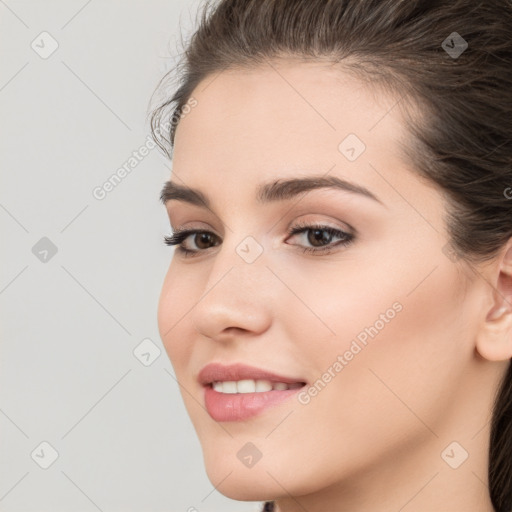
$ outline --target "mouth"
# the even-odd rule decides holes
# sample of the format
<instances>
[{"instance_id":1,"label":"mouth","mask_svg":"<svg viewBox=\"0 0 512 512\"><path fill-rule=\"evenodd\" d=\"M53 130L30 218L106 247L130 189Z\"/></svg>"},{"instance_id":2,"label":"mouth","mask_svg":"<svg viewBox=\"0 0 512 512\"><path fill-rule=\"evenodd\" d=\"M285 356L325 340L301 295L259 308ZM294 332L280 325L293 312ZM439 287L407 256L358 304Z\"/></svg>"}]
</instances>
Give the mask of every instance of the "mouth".
<instances>
[{"instance_id":1,"label":"mouth","mask_svg":"<svg viewBox=\"0 0 512 512\"><path fill-rule=\"evenodd\" d=\"M282 376L262 369L241 364L236 364L227 366L216 363L212 363L204 367L199 374L198 379L204 390L204 402L206 410L214 421L238 421L247 420L259 414L268 409L277 407L305 387L307 383L304 379Z\"/></svg>"},{"instance_id":2,"label":"mouth","mask_svg":"<svg viewBox=\"0 0 512 512\"><path fill-rule=\"evenodd\" d=\"M210 363L203 368L199 373L198 378L199 384L206 385L216 386L219 392L234 393L258 392L260 390L264 392L272 389L283 390L285 385L297 387L298 384L303 385L307 382L301 378L296 378L280 375L264 369L239 363L229 365L225 365L218 363ZM269 389L269 382L272 387Z\"/></svg>"},{"instance_id":3,"label":"mouth","mask_svg":"<svg viewBox=\"0 0 512 512\"><path fill-rule=\"evenodd\" d=\"M282 391L299 389L305 386L306 382L296 382L290 383L275 381L264 379L242 379L244 380L232 381L215 381L204 385L219 393L228 394L241 394L264 393L274 391Z\"/></svg>"}]
</instances>

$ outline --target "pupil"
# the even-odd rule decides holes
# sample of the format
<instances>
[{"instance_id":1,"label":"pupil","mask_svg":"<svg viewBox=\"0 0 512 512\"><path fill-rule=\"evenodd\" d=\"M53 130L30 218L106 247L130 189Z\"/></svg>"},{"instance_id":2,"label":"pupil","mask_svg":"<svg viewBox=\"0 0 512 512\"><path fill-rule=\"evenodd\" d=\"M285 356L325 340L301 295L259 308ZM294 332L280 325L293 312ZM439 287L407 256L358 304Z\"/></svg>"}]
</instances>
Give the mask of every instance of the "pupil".
<instances>
[{"instance_id":1,"label":"pupil","mask_svg":"<svg viewBox=\"0 0 512 512\"><path fill-rule=\"evenodd\" d=\"M313 240L316 242L321 241L319 242L324 242L329 243L330 241L329 239L331 235L325 230L320 229L317 229L310 231L315 234ZM312 242L311 237L309 240L310 244ZM314 243L311 244L314 245Z\"/></svg>"},{"instance_id":2,"label":"pupil","mask_svg":"<svg viewBox=\"0 0 512 512\"><path fill-rule=\"evenodd\" d=\"M201 243L204 242L207 244L208 244L208 239L210 235L206 233L201 233L197 235L201 239ZM197 244L197 241L196 243L200 248L201 246L201 244Z\"/></svg>"}]
</instances>

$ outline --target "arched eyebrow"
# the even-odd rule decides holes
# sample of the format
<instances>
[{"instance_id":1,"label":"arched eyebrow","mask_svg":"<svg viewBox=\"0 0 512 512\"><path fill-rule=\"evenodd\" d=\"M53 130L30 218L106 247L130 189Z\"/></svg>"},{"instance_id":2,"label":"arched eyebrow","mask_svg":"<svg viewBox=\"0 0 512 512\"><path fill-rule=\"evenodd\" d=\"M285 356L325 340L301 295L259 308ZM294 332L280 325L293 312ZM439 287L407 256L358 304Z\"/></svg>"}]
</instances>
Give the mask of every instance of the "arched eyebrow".
<instances>
[{"instance_id":1,"label":"arched eyebrow","mask_svg":"<svg viewBox=\"0 0 512 512\"><path fill-rule=\"evenodd\" d=\"M373 200L385 206L383 202L370 191L361 185L356 184L341 178L333 176L325 177L326 176L317 177L313 176L302 178L294 178L276 181L260 185L257 191L256 197L258 202L262 204L278 201L289 200L304 192L321 188L339 189L363 196ZM160 195L161 202L165 205L170 201L174 200L183 201L194 205L211 209L211 204L208 197L202 191L186 186L180 185L171 181L166 181Z\"/></svg>"}]
</instances>

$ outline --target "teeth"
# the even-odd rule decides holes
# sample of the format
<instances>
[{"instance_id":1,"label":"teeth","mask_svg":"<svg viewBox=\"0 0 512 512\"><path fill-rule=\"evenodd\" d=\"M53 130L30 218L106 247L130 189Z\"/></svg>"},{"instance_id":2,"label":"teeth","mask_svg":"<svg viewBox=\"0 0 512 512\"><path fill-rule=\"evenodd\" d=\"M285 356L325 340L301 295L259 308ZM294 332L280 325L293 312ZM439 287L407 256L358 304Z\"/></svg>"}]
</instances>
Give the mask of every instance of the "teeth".
<instances>
[{"instance_id":1,"label":"teeth","mask_svg":"<svg viewBox=\"0 0 512 512\"><path fill-rule=\"evenodd\" d=\"M228 393L232 394L233 393L237 393L237 383L233 381L222 382L223 386L223 388L222 392L224 393Z\"/></svg>"},{"instance_id":2,"label":"teeth","mask_svg":"<svg viewBox=\"0 0 512 512\"><path fill-rule=\"evenodd\" d=\"M253 380L241 380L235 383L234 383L236 387L238 393L251 393L256 391L256 382ZM222 385L225 386L226 382Z\"/></svg>"},{"instance_id":3,"label":"teeth","mask_svg":"<svg viewBox=\"0 0 512 512\"><path fill-rule=\"evenodd\" d=\"M266 380L256 380L255 383L255 391L258 392L262 392L271 391L272 389L272 384L270 381Z\"/></svg>"},{"instance_id":4,"label":"teeth","mask_svg":"<svg viewBox=\"0 0 512 512\"><path fill-rule=\"evenodd\" d=\"M246 380L234 381L222 381L213 382L212 386L215 391L229 394L238 393L245 394L243 393L266 392L273 390L286 390L301 387L300 383L289 384L280 382L272 382L268 380L260 380L244 379Z\"/></svg>"}]
</instances>

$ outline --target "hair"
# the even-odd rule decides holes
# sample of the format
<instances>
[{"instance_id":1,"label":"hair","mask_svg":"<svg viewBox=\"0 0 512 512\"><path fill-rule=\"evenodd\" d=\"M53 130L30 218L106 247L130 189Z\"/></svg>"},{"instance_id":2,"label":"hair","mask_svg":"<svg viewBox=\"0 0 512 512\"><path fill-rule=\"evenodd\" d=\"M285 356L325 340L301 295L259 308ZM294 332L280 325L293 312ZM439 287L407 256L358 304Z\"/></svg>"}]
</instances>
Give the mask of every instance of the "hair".
<instances>
[{"instance_id":1,"label":"hair","mask_svg":"<svg viewBox=\"0 0 512 512\"><path fill-rule=\"evenodd\" d=\"M512 0L205 0L197 29L187 43L178 65L161 79L157 91L175 76L179 83L171 97L165 95L151 113L151 133L156 143L171 160L175 135L180 117L198 83L228 69L253 69L271 59L290 58L331 63L374 88L399 98L397 104L406 124L408 139L398 147L416 174L436 185L446 200L445 218L449 236L447 255L456 261L471 264L484 262L496 256L512 234ZM510 364L496 392L492 414L488 473L490 497L496 512L510 512L512 508L512 370Z\"/></svg>"}]
</instances>

